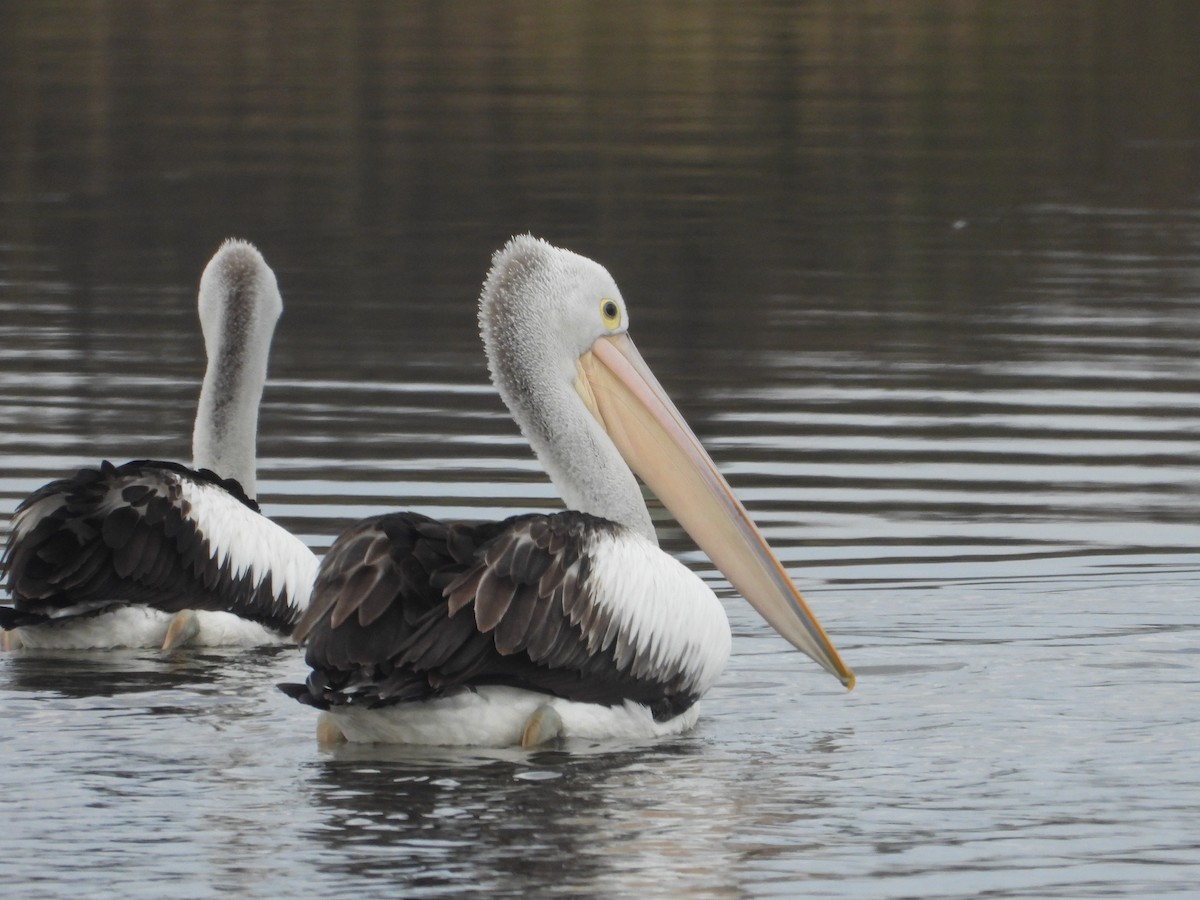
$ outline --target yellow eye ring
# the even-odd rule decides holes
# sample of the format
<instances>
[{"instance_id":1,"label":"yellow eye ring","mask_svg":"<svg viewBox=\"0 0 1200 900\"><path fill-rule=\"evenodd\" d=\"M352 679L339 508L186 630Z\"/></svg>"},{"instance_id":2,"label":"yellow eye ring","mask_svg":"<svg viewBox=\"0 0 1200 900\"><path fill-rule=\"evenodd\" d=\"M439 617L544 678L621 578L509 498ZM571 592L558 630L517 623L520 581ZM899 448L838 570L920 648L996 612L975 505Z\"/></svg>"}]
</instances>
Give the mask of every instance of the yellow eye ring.
<instances>
[{"instance_id":1,"label":"yellow eye ring","mask_svg":"<svg viewBox=\"0 0 1200 900\"><path fill-rule=\"evenodd\" d=\"M601 300L600 307L601 316L605 327L610 329L619 326L621 319L619 306L614 300L606 298Z\"/></svg>"}]
</instances>

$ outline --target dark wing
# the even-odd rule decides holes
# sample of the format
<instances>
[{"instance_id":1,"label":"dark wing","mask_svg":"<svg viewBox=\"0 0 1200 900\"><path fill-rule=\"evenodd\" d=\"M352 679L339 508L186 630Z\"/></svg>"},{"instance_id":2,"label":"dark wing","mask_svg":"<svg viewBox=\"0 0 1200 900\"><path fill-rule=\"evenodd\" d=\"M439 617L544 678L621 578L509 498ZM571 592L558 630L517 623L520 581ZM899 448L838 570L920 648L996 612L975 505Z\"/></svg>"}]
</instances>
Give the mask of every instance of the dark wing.
<instances>
[{"instance_id":1,"label":"dark wing","mask_svg":"<svg viewBox=\"0 0 1200 900\"><path fill-rule=\"evenodd\" d=\"M253 522L262 517L237 483L173 463L139 460L116 467L105 461L97 468L84 468L72 477L49 483L32 494L18 508L0 568L14 602L12 609L0 608L0 626L7 628L90 614L118 605L145 605L169 612L185 609L225 610L285 630L295 617L285 597L277 596L268 572L235 572L220 560L228 556L195 517L190 499L199 491L209 491L222 518Z\"/></svg>"},{"instance_id":2,"label":"dark wing","mask_svg":"<svg viewBox=\"0 0 1200 900\"><path fill-rule=\"evenodd\" d=\"M320 708L349 704L380 705L432 698L456 690L487 684L510 685L578 701L611 704L631 700L649 706L657 718L672 718L696 701L681 670L651 671L621 642L613 604L597 603L589 582L591 532L616 528L611 523L575 511L550 515L529 515L480 526L447 525L413 513L393 514L361 522L336 541L321 566L308 610L298 623L294 638L307 644L307 661L313 670L306 685L281 685L288 694Z\"/></svg>"}]
</instances>

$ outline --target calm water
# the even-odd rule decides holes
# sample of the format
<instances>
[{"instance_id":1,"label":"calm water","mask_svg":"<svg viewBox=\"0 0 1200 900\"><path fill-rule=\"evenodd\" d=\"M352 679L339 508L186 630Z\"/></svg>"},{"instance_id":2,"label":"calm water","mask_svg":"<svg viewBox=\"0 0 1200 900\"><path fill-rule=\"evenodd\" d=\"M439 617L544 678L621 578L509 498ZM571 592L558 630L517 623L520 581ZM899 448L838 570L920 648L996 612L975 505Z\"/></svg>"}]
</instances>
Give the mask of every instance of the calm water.
<instances>
[{"instance_id":1,"label":"calm water","mask_svg":"<svg viewBox=\"0 0 1200 900\"><path fill-rule=\"evenodd\" d=\"M99 458L186 457L203 360L194 291L203 264L227 234L255 240L277 272L285 299L260 426L260 492L265 510L322 552L347 522L395 507L472 519L555 507L557 500L486 381L473 307L492 249L525 229L604 261L622 286L639 346L754 513L860 680L851 695L773 635L665 517L663 541L728 598L736 653L691 735L647 746L568 746L539 753L316 749L313 714L271 688L305 673L297 652L30 654L0 657L4 885L32 895L639 895L895 897L1185 895L1200 877L1200 361L1200 9L1191 3L623 4L61 4L17 1L0 6L0 532L20 498L45 481Z\"/></svg>"}]
</instances>

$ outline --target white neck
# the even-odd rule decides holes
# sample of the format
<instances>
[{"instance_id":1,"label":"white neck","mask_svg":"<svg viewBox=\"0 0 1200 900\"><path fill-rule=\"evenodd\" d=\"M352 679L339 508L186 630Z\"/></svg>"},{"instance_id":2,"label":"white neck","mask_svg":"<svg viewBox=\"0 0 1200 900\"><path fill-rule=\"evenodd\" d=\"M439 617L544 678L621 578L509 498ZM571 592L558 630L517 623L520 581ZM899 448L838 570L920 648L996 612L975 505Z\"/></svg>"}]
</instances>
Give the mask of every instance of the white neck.
<instances>
[{"instance_id":1,"label":"white neck","mask_svg":"<svg viewBox=\"0 0 1200 900\"><path fill-rule=\"evenodd\" d=\"M222 477L237 479L249 497L256 496L256 445L258 410L265 382L266 367L240 357L236 351L227 351L209 361L200 396L193 435L193 467L210 469Z\"/></svg>"},{"instance_id":2,"label":"white neck","mask_svg":"<svg viewBox=\"0 0 1200 900\"><path fill-rule=\"evenodd\" d=\"M193 433L193 465L239 481L248 496L256 496L256 445L258 412L266 378L270 341L282 304L273 274L255 249L243 242L226 242L205 271L200 288L200 315L208 357Z\"/></svg>"},{"instance_id":3,"label":"white neck","mask_svg":"<svg viewBox=\"0 0 1200 900\"><path fill-rule=\"evenodd\" d=\"M534 400L526 395L518 399L505 398L515 419L568 508L592 514L635 530L656 543L657 537L638 482L611 440L574 390L569 386L548 389Z\"/></svg>"},{"instance_id":4,"label":"white neck","mask_svg":"<svg viewBox=\"0 0 1200 900\"><path fill-rule=\"evenodd\" d=\"M575 361L562 354L552 329L524 315L524 306L513 304L506 308L493 303L481 313L481 329L493 383L568 508L595 515L626 526L657 542L655 531L636 478L607 434L573 387L576 371Z\"/></svg>"}]
</instances>

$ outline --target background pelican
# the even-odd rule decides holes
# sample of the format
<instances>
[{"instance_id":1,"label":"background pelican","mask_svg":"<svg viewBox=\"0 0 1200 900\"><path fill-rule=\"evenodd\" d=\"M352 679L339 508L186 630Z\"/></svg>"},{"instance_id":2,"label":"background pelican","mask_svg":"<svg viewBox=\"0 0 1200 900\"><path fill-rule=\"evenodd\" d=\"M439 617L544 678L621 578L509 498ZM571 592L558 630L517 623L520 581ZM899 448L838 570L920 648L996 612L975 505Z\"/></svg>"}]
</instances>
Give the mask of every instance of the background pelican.
<instances>
[{"instance_id":1,"label":"background pelican","mask_svg":"<svg viewBox=\"0 0 1200 900\"><path fill-rule=\"evenodd\" d=\"M298 539L262 515L254 499L258 408L265 383L271 338L283 306L274 275L257 250L245 241L228 240L220 247L201 276L198 304L208 359L193 433L193 466L141 459L118 466L105 462L39 488L18 507L1 565L14 604L0 609L5 648L173 647L186 643L202 645L248 645L283 640L307 603L317 564L314 554Z\"/></svg>"},{"instance_id":2,"label":"background pelican","mask_svg":"<svg viewBox=\"0 0 1200 900\"><path fill-rule=\"evenodd\" d=\"M479 321L493 382L568 506L568 511L473 526L444 524L410 512L361 521L337 540L322 564L311 605L296 627L313 671L304 685L282 685L286 693L326 711L319 733L326 739L443 744L531 745L553 737L647 736L682 731L696 720L696 702L718 677L730 653L730 628L719 600L700 578L660 549L635 473L647 483L734 585L780 633L850 687L854 680L731 490L627 337L628 313L614 280L598 263L524 235L497 252L481 295Z\"/></svg>"}]
</instances>

